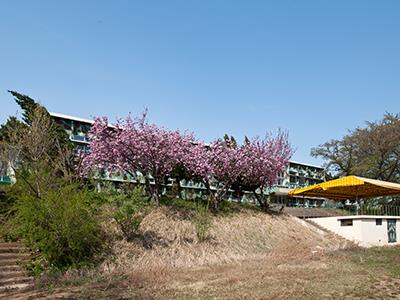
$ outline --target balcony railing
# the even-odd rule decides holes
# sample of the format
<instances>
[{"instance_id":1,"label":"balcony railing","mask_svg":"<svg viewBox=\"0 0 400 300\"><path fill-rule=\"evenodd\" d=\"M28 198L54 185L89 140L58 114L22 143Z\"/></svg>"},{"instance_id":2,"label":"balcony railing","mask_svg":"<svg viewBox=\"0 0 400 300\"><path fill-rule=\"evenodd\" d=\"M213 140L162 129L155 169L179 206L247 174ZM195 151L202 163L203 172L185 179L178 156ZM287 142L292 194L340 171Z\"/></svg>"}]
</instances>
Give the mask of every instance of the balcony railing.
<instances>
[{"instance_id":1,"label":"balcony railing","mask_svg":"<svg viewBox=\"0 0 400 300\"><path fill-rule=\"evenodd\" d=\"M11 178L8 176L0 176L0 184L11 184Z\"/></svg>"},{"instance_id":2,"label":"balcony railing","mask_svg":"<svg viewBox=\"0 0 400 300\"><path fill-rule=\"evenodd\" d=\"M71 134L70 136L70 140L74 142L87 143L89 143L89 141L87 137L88 136L77 135Z\"/></svg>"},{"instance_id":3,"label":"balcony railing","mask_svg":"<svg viewBox=\"0 0 400 300\"><path fill-rule=\"evenodd\" d=\"M364 204L357 208L353 208L353 213L361 215L374 215L379 216L383 215L388 216L400 216L400 206L390 205L383 205L377 206L375 207Z\"/></svg>"}]
</instances>

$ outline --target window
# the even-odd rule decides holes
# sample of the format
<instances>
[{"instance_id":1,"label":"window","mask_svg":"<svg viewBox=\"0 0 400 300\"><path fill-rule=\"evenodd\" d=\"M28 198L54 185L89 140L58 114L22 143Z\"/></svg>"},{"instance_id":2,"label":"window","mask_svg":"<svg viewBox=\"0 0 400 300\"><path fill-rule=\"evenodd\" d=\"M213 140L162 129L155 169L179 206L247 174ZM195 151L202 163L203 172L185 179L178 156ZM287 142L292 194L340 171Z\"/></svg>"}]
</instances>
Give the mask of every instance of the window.
<instances>
[{"instance_id":1,"label":"window","mask_svg":"<svg viewBox=\"0 0 400 300\"><path fill-rule=\"evenodd\" d=\"M382 225L382 219L376 219L376 226L378 226Z\"/></svg>"},{"instance_id":2,"label":"window","mask_svg":"<svg viewBox=\"0 0 400 300\"><path fill-rule=\"evenodd\" d=\"M341 224L341 226L353 226L353 220L351 219L343 219L345 220L340 220Z\"/></svg>"}]
</instances>

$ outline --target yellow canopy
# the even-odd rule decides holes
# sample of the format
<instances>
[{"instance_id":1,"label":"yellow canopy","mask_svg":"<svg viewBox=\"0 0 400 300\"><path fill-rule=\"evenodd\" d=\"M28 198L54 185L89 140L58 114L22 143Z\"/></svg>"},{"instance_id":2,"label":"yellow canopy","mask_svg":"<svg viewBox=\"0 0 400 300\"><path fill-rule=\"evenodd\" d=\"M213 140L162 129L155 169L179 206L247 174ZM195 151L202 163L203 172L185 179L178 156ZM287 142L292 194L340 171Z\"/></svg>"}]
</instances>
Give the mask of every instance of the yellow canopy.
<instances>
[{"instance_id":1,"label":"yellow canopy","mask_svg":"<svg viewBox=\"0 0 400 300\"><path fill-rule=\"evenodd\" d=\"M288 194L292 196L302 196L319 197L339 200L363 198L367 198L374 197L392 195L400 195L400 184L365 178L356 176L348 176L345 177L329 181L311 186L290 191Z\"/></svg>"}]
</instances>

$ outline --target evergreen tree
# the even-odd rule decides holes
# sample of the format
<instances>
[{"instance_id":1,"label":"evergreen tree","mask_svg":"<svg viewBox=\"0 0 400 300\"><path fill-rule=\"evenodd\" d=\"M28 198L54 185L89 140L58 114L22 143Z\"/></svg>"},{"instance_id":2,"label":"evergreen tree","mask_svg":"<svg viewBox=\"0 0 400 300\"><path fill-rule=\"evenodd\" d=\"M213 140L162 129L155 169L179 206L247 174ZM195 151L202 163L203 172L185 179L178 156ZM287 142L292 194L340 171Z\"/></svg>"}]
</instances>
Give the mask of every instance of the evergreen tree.
<instances>
[{"instance_id":1,"label":"evergreen tree","mask_svg":"<svg viewBox=\"0 0 400 300\"><path fill-rule=\"evenodd\" d=\"M28 96L17 92L16 91L8 90L8 92L14 96L14 99L19 106L20 106L23 111L23 116L22 118L23 122L29 125L31 124L31 120L33 112L38 106L39 104L34 100Z\"/></svg>"},{"instance_id":2,"label":"evergreen tree","mask_svg":"<svg viewBox=\"0 0 400 300\"><path fill-rule=\"evenodd\" d=\"M46 114L50 116L48 112L45 107L40 104L30 97L15 91L10 90L8 91L14 98L15 102L19 105L22 110L22 122L14 116L10 116L5 124L0 126L0 141L8 141L10 131L21 127L32 126L32 118L34 113L36 109L40 108L44 110ZM69 138L63 127L55 123L54 124L54 130L58 141L60 146L65 147L72 148L73 144L69 140Z\"/></svg>"}]
</instances>

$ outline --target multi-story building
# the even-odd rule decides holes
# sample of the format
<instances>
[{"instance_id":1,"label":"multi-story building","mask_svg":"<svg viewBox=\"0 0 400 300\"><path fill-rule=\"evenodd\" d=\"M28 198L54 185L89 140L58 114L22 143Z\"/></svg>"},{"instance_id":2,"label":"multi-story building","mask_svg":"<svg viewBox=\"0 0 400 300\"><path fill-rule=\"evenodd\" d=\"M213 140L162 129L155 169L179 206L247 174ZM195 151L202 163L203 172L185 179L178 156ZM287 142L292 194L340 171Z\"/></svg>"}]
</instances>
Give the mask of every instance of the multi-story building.
<instances>
[{"instance_id":1,"label":"multi-story building","mask_svg":"<svg viewBox=\"0 0 400 300\"><path fill-rule=\"evenodd\" d=\"M290 206L319 206L324 203L324 199L318 198L314 198L292 197L288 196L288 192L293 189L314 185L325 181L325 172L323 167L298 162L294 161L290 161L289 165L285 171L281 175L276 186L272 189L271 193L273 202L284 204Z\"/></svg>"},{"instance_id":2,"label":"multi-story building","mask_svg":"<svg viewBox=\"0 0 400 300\"><path fill-rule=\"evenodd\" d=\"M272 202L281 203L290 206L306 205L315 206L322 204L324 199L308 199L289 197L288 191L295 188L303 187L319 183L325 181L325 173L322 167L291 161L288 167L281 175L277 185L269 190ZM78 149L84 150L89 144L88 133L93 123L92 120L71 116L59 113L50 113L55 122L62 126L68 134L71 141L75 144ZM136 181L128 174L124 174L118 171L112 173L106 172L102 174L102 179L111 181L117 184ZM202 195L204 188L201 184L183 180L180 184L183 189L186 190L186 195ZM4 182L12 182L6 173L0 173L0 183L2 178ZM172 178L169 185L172 185ZM247 199L251 198L250 194Z\"/></svg>"},{"instance_id":3,"label":"multi-story building","mask_svg":"<svg viewBox=\"0 0 400 300\"><path fill-rule=\"evenodd\" d=\"M89 131L94 121L92 120L76 117L71 116L59 113L50 112L51 117L53 118L56 123L63 127L69 136L70 141L74 143L77 149L83 150L88 147L89 143L88 136ZM134 180L129 174L123 173L119 171L115 171L114 173L105 172L101 174L102 178L103 179L111 181L118 183L128 182L132 182Z\"/></svg>"}]
</instances>

